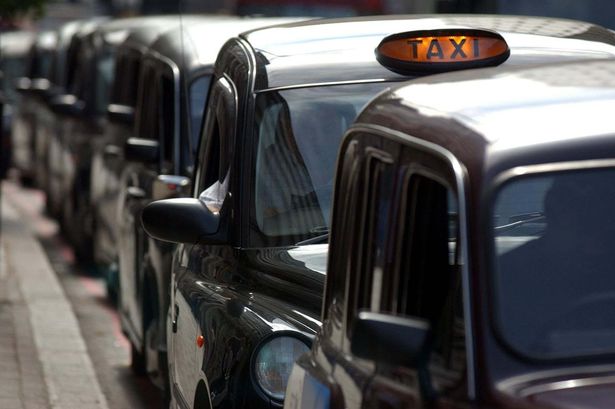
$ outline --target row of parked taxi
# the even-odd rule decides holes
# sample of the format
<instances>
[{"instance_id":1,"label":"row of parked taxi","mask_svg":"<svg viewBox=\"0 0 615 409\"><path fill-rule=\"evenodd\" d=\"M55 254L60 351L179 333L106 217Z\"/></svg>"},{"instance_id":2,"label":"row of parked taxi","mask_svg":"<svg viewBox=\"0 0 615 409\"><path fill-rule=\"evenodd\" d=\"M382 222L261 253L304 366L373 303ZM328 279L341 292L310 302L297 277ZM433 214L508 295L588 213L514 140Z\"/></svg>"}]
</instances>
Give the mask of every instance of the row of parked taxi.
<instances>
[{"instance_id":1,"label":"row of parked taxi","mask_svg":"<svg viewBox=\"0 0 615 409\"><path fill-rule=\"evenodd\" d=\"M615 107L615 32L586 22L533 17L432 15L367 17L333 20L177 16L78 21L39 35L31 50L31 75L16 82L22 97L13 125L14 150L28 151L30 159L16 164L21 174L46 192L48 213L57 218L79 259L105 272L111 298L116 298L123 331L131 342L132 370L147 375L162 389L163 404L175 408L555 408L612 408L615 401L615 274L612 254L615 247L615 123L610 120Z\"/></svg>"}]
</instances>

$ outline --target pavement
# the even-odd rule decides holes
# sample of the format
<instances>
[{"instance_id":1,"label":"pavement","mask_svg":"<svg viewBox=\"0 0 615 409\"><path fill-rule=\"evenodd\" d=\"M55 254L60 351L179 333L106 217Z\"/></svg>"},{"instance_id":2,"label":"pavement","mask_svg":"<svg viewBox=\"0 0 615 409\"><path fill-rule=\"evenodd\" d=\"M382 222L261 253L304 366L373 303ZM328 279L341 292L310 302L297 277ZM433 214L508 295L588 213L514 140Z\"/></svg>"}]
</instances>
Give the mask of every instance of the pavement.
<instances>
[{"instance_id":1,"label":"pavement","mask_svg":"<svg viewBox=\"0 0 615 409\"><path fill-rule=\"evenodd\" d=\"M0 212L1 219L0 242L0 409L105 409L109 407L98 380L74 311L50 263L29 222L29 213L12 203L5 187L1 195Z\"/></svg>"}]
</instances>

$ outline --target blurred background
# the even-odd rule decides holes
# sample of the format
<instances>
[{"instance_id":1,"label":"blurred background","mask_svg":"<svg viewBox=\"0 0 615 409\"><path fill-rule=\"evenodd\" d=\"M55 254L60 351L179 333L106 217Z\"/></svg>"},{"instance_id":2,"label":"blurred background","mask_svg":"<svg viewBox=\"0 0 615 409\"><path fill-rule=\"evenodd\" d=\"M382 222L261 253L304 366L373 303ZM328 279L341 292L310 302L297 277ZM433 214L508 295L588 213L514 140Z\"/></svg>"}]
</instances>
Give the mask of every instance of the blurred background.
<instances>
[{"instance_id":1,"label":"blurred background","mask_svg":"<svg viewBox=\"0 0 615 409\"><path fill-rule=\"evenodd\" d=\"M207 13L279 16L313 16L334 17L379 14L418 13L486 13L532 15L572 18L592 22L611 28L615 27L615 3L611 0L0 0L0 31L19 29L38 30L53 29L63 22L78 18L85 18L100 15L127 16L177 13Z\"/></svg>"}]
</instances>

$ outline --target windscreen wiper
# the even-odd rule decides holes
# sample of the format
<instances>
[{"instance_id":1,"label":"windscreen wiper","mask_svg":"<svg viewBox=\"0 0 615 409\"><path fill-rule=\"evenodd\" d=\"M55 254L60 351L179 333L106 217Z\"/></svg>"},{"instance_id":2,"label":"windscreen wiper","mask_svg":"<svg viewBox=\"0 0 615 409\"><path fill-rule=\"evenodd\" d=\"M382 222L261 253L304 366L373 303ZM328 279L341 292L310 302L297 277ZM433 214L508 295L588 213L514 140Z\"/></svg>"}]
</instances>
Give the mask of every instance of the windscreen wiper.
<instances>
[{"instance_id":1,"label":"windscreen wiper","mask_svg":"<svg viewBox=\"0 0 615 409\"><path fill-rule=\"evenodd\" d=\"M510 230L521 226L529 223L540 222L544 222L546 219L543 212L531 212L529 213L523 213L511 216L509 219L509 223L503 225L497 226L493 229L497 232L500 232Z\"/></svg>"},{"instance_id":2,"label":"windscreen wiper","mask_svg":"<svg viewBox=\"0 0 615 409\"><path fill-rule=\"evenodd\" d=\"M322 233L318 235L309 239L304 240L296 243L296 245L320 244L328 243L329 233L328 226L319 226L311 229L309 233Z\"/></svg>"}]
</instances>

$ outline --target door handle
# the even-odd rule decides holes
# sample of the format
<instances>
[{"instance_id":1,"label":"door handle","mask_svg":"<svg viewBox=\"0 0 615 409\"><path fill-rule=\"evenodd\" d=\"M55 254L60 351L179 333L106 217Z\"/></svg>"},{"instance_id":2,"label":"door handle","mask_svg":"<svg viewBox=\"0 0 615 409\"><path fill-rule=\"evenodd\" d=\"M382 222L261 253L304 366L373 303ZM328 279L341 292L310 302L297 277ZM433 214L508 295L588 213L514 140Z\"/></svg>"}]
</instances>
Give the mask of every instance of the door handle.
<instances>
[{"instance_id":1,"label":"door handle","mask_svg":"<svg viewBox=\"0 0 615 409\"><path fill-rule=\"evenodd\" d=\"M177 332L177 322L179 313L179 309L177 305L174 305L174 311L172 319L172 332L175 333Z\"/></svg>"},{"instance_id":2,"label":"door handle","mask_svg":"<svg viewBox=\"0 0 615 409\"><path fill-rule=\"evenodd\" d=\"M141 188L135 186L131 186L127 188L127 194L129 198L134 199L141 199L145 198L146 194L145 190Z\"/></svg>"}]
</instances>

